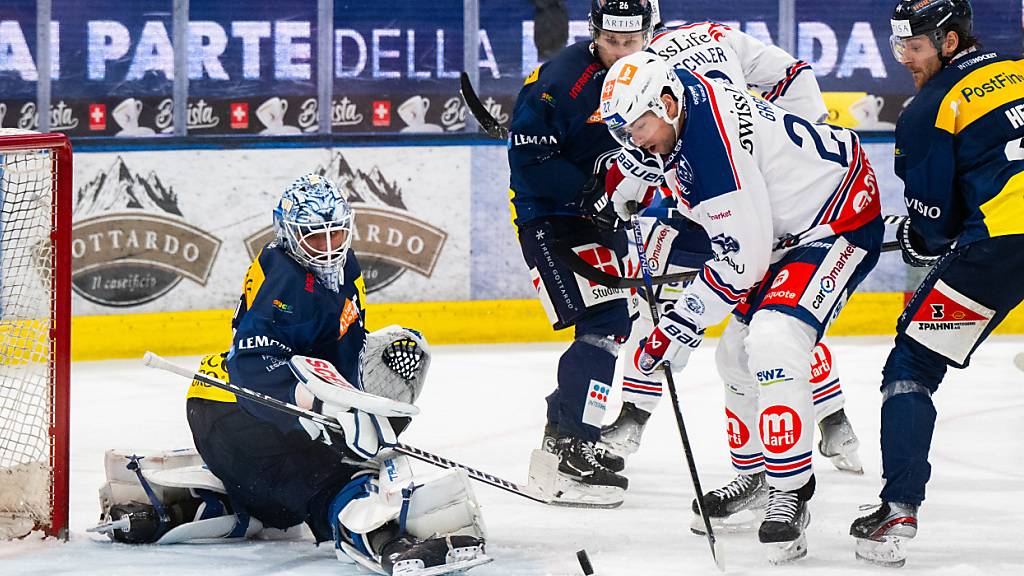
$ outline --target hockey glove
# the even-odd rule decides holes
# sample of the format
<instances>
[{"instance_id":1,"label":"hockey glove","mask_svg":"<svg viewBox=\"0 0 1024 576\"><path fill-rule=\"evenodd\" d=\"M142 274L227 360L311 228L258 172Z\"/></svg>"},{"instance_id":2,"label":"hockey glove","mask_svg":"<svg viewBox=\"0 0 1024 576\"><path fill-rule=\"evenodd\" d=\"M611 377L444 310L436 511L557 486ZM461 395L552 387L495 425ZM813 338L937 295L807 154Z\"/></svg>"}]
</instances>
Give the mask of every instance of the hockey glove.
<instances>
[{"instance_id":1,"label":"hockey glove","mask_svg":"<svg viewBox=\"0 0 1024 576\"><path fill-rule=\"evenodd\" d=\"M604 185L605 181L605 174L603 173L591 177L583 191L581 209L593 224L601 229L616 231L623 223L615 213L613 206L606 193Z\"/></svg>"},{"instance_id":2,"label":"hockey glove","mask_svg":"<svg viewBox=\"0 0 1024 576\"><path fill-rule=\"evenodd\" d=\"M636 369L647 375L651 374L662 364L667 363L676 371L680 370L686 365L689 355L702 341L704 331L699 329L694 325L671 310L662 317L653 331L648 337L642 340L634 357Z\"/></svg>"},{"instance_id":3,"label":"hockey glove","mask_svg":"<svg viewBox=\"0 0 1024 576\"><path fill-rule=\"evenodd\" d=\"M929 255L915 247L915 243L919 243L919 238L910 225L910 218L905 218L899 224L897 230L897 238L902 254L904 262L915 267L931 267L941 256Z\"/></svg>"},{"instance_id":4,"label":"hockey glove","mask_svg":"<svg viewBox=\"0 0 1024 576\"><path fill-rule=\"evenodd\" d=\"M632 150L622 149L608 172L605 181L605 191L616 215L623 221L630 221L631 212L628 208L631 202L643 207L648 206L656 196L658 188L664 180L662 167L659 159L640 150Z\"/></svg>"}]
</instances>

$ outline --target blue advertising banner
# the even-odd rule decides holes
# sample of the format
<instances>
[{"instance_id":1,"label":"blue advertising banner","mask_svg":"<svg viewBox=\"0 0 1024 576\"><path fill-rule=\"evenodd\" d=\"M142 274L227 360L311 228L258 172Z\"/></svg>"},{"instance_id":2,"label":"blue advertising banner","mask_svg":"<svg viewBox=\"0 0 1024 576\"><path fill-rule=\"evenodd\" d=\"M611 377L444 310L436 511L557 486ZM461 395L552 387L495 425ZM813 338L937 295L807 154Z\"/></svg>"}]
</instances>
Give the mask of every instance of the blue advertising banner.
<instances>
[{"instance_id":1,"label":"blue advertising banner","mask_svg":"<svg viewBox=\"0 0 1024 576\"><path fill-rule=\"evenodd\" d=\"M438 0L433 2L333 0L334 22L330 35L331 55L318 54L318 0L288 2L191 0L186 68L189 80L188 131L193 136L233 134L304 134L318 131L318 62L322 55L333 64L332 130L337 133L444 133L464 130L467 112L458 95L458 74L463 66L463 0ZM51 126L76 136L148 136L172 132L174 60L172 0L125 3L121 0L53 0ZM812 0L796 0L793 27L795 55L811 63L825 93L834 122L863 129L889 129L914 89L907 74L890 53L888 22L894 0L864 0L836 5ZM529 0L479 0L479 92L494 115L505 123L522 81L551 51L551 34L541 31L555 21L535 22L535 4ZM35 0L5 0L0 7L0 127L36 127ZM662 19L670 24L712 19L740 29L770 44L779 42L779 0L661 0ZM1021 53L1022 42L1020 0L974 0L976 30L986 47L1005 53ZM568 43L589 38L588 0L568 0Z\"/></svg>"}]
</instances>

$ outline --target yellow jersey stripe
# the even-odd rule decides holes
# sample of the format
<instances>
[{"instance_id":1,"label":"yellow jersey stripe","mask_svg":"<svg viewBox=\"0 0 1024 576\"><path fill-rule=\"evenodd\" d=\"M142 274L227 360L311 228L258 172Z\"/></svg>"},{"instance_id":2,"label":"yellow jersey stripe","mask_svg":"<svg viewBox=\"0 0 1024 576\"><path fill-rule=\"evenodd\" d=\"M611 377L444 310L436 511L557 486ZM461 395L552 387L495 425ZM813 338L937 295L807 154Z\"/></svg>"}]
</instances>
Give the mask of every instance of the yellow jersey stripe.
<instances>
[{"instance_id":1,"label":"yellow jersey stripe","mask_svg":"<svg viewBox=\"0 0 1024 576\"><path fill-rule=\"evenodd\" d=\"M1024 172L1016 174L1008 180L1006 184L998 194L980 206L980 209L984 215L984 223L991 237L1019 234L1024 234Z\"/></svg>"},{"instance_id":2,"label":"yellow jersey stripe","mask_svg":"<svg viewBox=\"0 0 1024 576\"><path fill-rule=\"evenodd\" d=\"M934 127L952 134L958 134L975 121L996 109L1013 101L1024 99L1024 64L1020 61L1001 61L984 66L964 77L948 92L939 107Z\"/></svg>"}]
</instances>

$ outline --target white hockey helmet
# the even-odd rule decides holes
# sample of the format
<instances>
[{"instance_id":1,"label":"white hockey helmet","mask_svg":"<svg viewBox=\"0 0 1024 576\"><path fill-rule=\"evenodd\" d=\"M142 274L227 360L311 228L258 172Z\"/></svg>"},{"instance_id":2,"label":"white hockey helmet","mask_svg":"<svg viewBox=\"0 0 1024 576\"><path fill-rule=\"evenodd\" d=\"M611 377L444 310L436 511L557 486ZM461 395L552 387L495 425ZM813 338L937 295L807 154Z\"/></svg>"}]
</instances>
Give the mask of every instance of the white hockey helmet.
<instances>
[{"instance_id":1,"label":"white hockey helmet","mask_svg":"<svg viewBox=\"0 0 1024 576\"><path fill-rule=\"evenodd\" d=\"M623 147L636 148L630 133L630 125L650 110L667 123L674 125L677 119L669 116L661 96L668 93L682 104L684 97L684 88L672 67L657 55L647 51L642 51L618 60L609 70L603 85L600 109L601 115L611 134Z\"/></svg>"}]
</instances>

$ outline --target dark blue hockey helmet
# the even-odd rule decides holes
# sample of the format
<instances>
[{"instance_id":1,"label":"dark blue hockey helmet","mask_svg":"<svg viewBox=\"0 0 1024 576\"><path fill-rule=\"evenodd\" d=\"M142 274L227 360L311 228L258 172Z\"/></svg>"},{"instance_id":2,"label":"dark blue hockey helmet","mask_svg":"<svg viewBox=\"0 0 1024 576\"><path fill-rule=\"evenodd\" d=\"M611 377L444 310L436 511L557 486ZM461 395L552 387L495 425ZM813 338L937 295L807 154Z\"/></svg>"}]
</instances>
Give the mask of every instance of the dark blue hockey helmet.
<instances>
[{"instance_id":1,"label":"dark blue hockey helmet","mask_svg":"<svg viewBox=\"0 0 1024 576\"><path fill-rule=\"evenodd\" d=\"M589 16L590 27L592 36L596 36L598 32L607 32L631 34L636 33L643 33L645 46L651 37L654 23L651 0L591 0L591 8Z\"/></svg>"},{"instance_id":2,"label":"dark blue hockey helmet","mask_svg":"<svg viewBox=\"0 0 1024 576\"><path fill-rule=\"evenodd\" d=\"M924 35L928 37L939 51L948 32L953 31L957 33L960 39L961 49L969 47L965 40L972 39L973 25L973 11L970 0L900 0L894 9L891 19L892 34L891 41L893 52L899 62L903 59L903 41L912 37Z\"/></svg>"}]
</instances>

